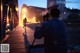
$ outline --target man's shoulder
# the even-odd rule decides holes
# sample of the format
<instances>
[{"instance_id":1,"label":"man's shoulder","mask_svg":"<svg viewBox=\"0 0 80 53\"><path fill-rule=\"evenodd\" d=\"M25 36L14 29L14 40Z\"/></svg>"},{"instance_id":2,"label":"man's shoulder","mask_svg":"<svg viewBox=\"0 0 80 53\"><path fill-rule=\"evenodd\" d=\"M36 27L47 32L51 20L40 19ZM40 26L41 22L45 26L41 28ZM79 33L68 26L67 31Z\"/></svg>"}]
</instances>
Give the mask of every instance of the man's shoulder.
<instances>
[{"instance_id":1,"label":"man's shoulder","mask_svg":"<svg viewBox=\"0 0 80 53\"><path fill-rule=\"evenodd\" d=\"M43 23L44 24L49 24L56 23L58 21L56 20L52 19L54 20L50 20Z\"/></svg>"},{"instance_id":2,"label":"man's shoulder","mask_svg":"<svg viewBox=\"0 0 80 53\"><path fill-rule=\"evenodd\" d=\"M42 24L44 28L45 27L49 27L53 24L52 23L51 21L47 21Z\"/></svg>"},{"instance_id":3,"label":"man's shoulder","mask_svg":"<svg viewBox=\"0 0 80 53\"><path fill-rule=\"evenodd\" d=\"M50 21L47 21L43 22L43 25L49 25L50 23Z\"/></svg>"}]
</instances>

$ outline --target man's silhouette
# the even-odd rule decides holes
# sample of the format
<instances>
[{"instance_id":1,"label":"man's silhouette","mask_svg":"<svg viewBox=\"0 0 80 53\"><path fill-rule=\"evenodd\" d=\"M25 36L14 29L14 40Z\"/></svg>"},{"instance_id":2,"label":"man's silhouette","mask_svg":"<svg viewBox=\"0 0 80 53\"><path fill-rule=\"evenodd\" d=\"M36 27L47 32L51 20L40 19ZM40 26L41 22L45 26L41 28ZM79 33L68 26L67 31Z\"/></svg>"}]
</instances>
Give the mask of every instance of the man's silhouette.
<instances>
[{"instance_id":1,"label":"man's silhouette","mask_svg":"<svg viewBox=\"0 0 80 53\"><path fill-rule=\"evenodd\" d=\"M52 20L47 21L42 24L42 28L41 26L40 29L38 29L34 36L36 39L40 39L40 38L44 37L44 45L45 53L67 53L67 49L66 44L67 46L66 41L66 35L65 26L63 21L59 20L59 16L60 12L57 8L53 8L52 10L51 8L50 15L52 18Z\"/></svg>"},{"instance_id":2,"label":"man's silhouette","mask_svg":"<svg viewBox=\"0 0 80 53\"><path fill-rule=\"evenodd\" d=\"M26 26L27 20L26 18L24 19L23 20L23 28L27 27Z\"/></svg>"}]
</instances>

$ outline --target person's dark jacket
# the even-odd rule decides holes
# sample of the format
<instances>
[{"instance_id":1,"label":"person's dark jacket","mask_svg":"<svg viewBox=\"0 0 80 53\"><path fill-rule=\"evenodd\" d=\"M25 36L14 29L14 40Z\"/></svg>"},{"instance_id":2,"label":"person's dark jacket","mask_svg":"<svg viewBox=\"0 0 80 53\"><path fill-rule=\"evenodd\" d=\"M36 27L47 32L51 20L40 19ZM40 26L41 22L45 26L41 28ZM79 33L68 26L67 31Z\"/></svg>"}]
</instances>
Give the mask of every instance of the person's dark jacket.
<instances>
[{"instance_id":1,"label":"person's dark jacket","mask_svg":"<svg viewBox=\"0 0 80 53\"><path fill-rule=\"evenodd\" d=\"M44 37L44 43L45 49L45 53L66 53L67 52L66 41L66 34L64 22L57 19L53 19L49 21L43 23L41 28L37 30L37 31L34 36L36 39L40 39L40 38Z\"/></svg>"}]
</instances>

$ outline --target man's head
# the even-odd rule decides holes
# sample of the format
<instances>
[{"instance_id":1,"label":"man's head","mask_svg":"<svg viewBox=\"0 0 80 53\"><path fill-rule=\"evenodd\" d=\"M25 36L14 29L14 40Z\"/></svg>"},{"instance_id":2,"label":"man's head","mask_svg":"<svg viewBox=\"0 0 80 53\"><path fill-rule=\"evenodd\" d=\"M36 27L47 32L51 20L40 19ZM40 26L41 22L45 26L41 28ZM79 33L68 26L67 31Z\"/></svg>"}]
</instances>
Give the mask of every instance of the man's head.
<instances>
[{"instance_id":1,"label":"man's head","mask_svg":"<svg viewBox=\"0 0 80 53\"><path fill-rule=\"evenodd\" d=\"M25 18L26 20L26 17Z\"/></svg>"},{"instance_id":2,"label":"man's head","mask_svg":"<svg viewBox=\"0 0 80 53\"><path fill-rule=\"evenodd\" d=\"M59 9L56 8L52 8L50 11L50 12L51 17L55 18L53 17L59 17L60 13Z\"/></svg>"}]
</instances>

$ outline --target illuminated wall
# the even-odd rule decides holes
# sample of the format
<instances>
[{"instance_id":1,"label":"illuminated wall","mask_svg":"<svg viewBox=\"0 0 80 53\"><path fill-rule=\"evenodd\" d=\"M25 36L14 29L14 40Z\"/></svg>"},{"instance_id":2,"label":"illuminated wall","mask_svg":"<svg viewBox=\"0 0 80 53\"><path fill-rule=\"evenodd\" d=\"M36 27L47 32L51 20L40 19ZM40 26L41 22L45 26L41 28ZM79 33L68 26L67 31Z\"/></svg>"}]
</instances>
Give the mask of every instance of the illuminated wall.
<instances>
[{"instance_id":1,"label":"illuminated wall","mask_svg":"<svg viewBox=\"0 0 80 53\"><path fill-rule=\"evenodd\" d=\"M27 18L27 22L30 23L36 23L40 22L41 14L44 8L36 7L32 6L28 6L25 4L24 4L21 9L20 16L20 23L19 21L20 25L24 25L21 23L23 23L23 19L26 18Z\"/></svg>"}]
</instances>

